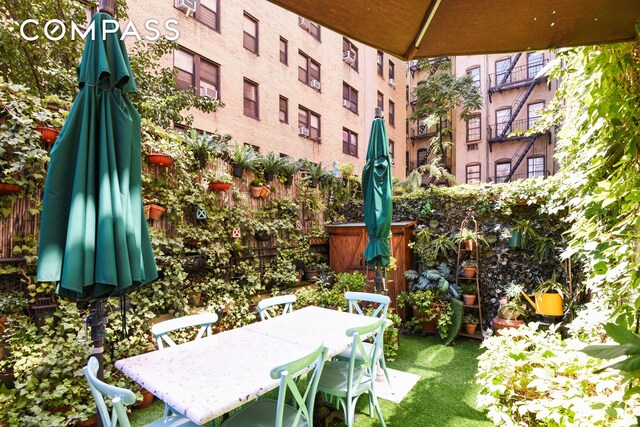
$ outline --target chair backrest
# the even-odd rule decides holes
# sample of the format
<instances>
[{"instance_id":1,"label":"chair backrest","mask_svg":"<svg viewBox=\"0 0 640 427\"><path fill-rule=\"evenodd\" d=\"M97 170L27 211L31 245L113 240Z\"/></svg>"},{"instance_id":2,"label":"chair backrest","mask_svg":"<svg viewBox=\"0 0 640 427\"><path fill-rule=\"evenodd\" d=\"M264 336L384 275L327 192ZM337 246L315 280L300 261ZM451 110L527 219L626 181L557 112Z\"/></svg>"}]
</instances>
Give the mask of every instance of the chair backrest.
<instances>
[{"instance_id":1,"label":"chair backrest","mask_svg":"<svg viewBox=\"0 0 640 427\"><path fill-rule=\"evenodd\" d=\"M327 355L327 349L323 344L315 350L301 358L283 365L273 368L270 374L273 379L280 378L280 385L277 406L275 427L282 427L285 404L287 397L287 391L290 390L296 403L297 411L295 419L292 426L297 426L300 421L302 416L304 416L309 426L313 425L313 417L315 398L319 381ZM294 375L304 369L314 365L315 371L306 386L306 390L302 393L294 379Z\"/></svg>"},{"instance_id":2,"label":"chair backrest","mask_svg":"<svg viewBox=\"0 0 640 427\"><path fill-rule=\"evenodd\" d=\"M370 303L376 303L378 304L372 315L370 316L385 319L387 315L388 307L390 303L390 297L385 295L361 292L346 292L344 295L349 302L349 312L353 313L355 312L360 315L365 315L362 308L359 303L360 301Z\"/></svg>"},{"instance_id":3,"label":"chair backrest","mask_svg":"<svg viewBox=\"0 0 640 427\"><path fill-rule=\"evenodd\" d=\"M90 357L87 366L83 367L83 371L95 400L102 423L103 427L115 427L119 424L122 427L131 427L126 412L125 405L129 405L135 403L136 399L135 394L129 390L113 386L105 383L97 378L97 374L99 366L98 360L94 357ZM110 399L112 403L113 407L111 415L105 402L105 398Z\"/></svg>"},{"instance_id":4,"label":"chair backrest","mask_svg":"<svg viewBox=\"0 0 640 427\"><path fill-rule=\"evenodd\" d=\"M273 297L261 300L257 306L260 317L262 321L269 319L272 317L267 309L274 306L283 305L281 314L285 314L293 312L293 304L297 300L297 296L293 294L287 295Z\"/></svg>"},{"instance_id":5,"label":"chair backrest","mask_svg":"<svg viewBox=\"0 0 640 427\"><path fill-rule=\"evenodd\" d=\"M214 313L206 312L164 321L153 325L151 330L153 335L156 340L159 350L164 349L164 342L170 346L177 345L168 334L173 331L186 328L200 326L200 328L195 339L199 339L206 335L206 336L210 336L212 333L211 325L218 321L218 316Z\"/></svg>"},{"instance_id":6,"label":"chair backrest","mask_svg":"<svg viewBox=\"0 0 640 427\"><path fill-rule=\"evenodd\" d=\"M348 368L348 395L350 395L352 390L357 390L365 375L371 376L371 381L375 381L373 374L375 371L375 366L383 351L383 339L385 324L385 320L381 319L371 324L347 329L346 335L353 338L352 347ZM369 336L373 339L373 345L364 347L362 340ZM354 377L355 366L362 366L363 369L359 369ZM359 354L361 358L358 359Z\"/></svg>"}]
</instances>

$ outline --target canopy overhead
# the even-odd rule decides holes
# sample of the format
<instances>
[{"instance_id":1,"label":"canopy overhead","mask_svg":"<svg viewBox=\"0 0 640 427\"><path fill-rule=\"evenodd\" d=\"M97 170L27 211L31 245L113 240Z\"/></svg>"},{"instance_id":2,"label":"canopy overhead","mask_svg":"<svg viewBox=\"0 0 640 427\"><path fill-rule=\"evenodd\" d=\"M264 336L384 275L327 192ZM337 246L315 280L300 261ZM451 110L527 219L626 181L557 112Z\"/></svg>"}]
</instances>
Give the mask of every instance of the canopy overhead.
<instances>
[{"instance_id":1,"label":"canopy overhead","mask_svg":"<svg viewBox=\"0 0 640 427\"><path fill-rule=\"evenodd\" d=\"M328 0L303 1L295 0L269 0L273 3L351 38L406 60L427 57L513 52L614 42L634 39L636 35L635 26L640 16L640 0L548 0L528 1L498 0L346 0L342 1Z\"/></svg>"}]
</instances>

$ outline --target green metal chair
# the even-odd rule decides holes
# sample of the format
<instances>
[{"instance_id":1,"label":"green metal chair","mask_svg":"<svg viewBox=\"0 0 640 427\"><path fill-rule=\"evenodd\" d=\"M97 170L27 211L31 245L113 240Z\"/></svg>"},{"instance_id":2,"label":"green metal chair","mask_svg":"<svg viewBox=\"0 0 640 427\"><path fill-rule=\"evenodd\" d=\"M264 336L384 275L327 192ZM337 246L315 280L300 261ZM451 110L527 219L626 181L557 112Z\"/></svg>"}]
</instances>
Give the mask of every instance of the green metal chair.
<instances>
[{"instance_id":1,"label":"green metal chair","mask_svg":"<svg viewBox=\"0 0 640 427\"><path fill-rule=\"evenodd\" d=\"M169 335L169 333L177 330L192 327L201 326L195 339L199 339L203 337L212 335L212 330L211 325L218 321L218 316L214 313L208 313L206 312L164 321L153 325L151 331L157 343L159 351L163 349L165 343L170 346L176 346L177 344L173 341Z\"/></svg>"},{"instance_id":2,"label":"green metal chair","mask_svg":"<svg viewBox=\"0 0 640 427\"><path fill-rule=\"evenodd\" d=\"M232 416L223 423L221 427L305 427L313 425L313 414L316 392L327 354L327 348L322 345L315 350L302 358L274 368L270 372L271 378L276 379L280 378L280 387L277 401L269 399L256 401L251 403ZM316 370L310 375L305 391L301 392L293 378L294 374L303 370L314 365ZM285 403L289 389L298 408Z\"/></svg>"},{"instance_id":3,"label":"green metal chair","mask_svg":"<svg viewBox=\"0 0 640 427\"><path fill-rule=\"evenodd\" d=\"M127 414L125 406L130 405L136 402L135 394L129 390L107 384L97 378L97 372L99 367L99 363L95 357L91 357L83 370L96 403L100 418L104 427L131 427ZM147 427L199 427L184 417L179 415L172 415L160 419L152 423L147 425ZM109 399L112 404L112 410L110 414L104 399Z\"/></svg>"},{"instance_id":4,"label":"green metal chair","mask_svg":"<svg viewBox=\"0 0 640 427\"><path fill-rule=\"evenodd\" d=\"M270 314L268 308L276 306L283 305L281 314L285 314L293 312L293 303L295 303L297 299L297 296L293 294L287 295L273 297L265 299L260 301L257 306L260 317L262 321L273 318Z\"/></svg>"},{"instance_id":5,"label":"green metal chair","mask_svg":"<svg viewBox=\"0 0 640 427\"><path fill-rule=\"evenodd\" d=\"M165 343L171 347L178 345L168 334L177 330L199 326L200 328L194 340L200 339L204 336L208 336L212 335L212 324L218 321L218 316L214 313L206 312L164 321L153 325L151 331L157 343L159 350L163 350ZM164 415L166 417L175 412L169 405L165 404Z\"/></svg>"},{"instance_id":6,"label":"green metal chair","mask_svg":"<svg viewBox=\"0 0 640 427\"><path fill-rule=\"evenodd\" d=\"M368 394L369 400L369 416L373 417L372 407L375 407L381 426L386 427L374 388L377 361L382 350L382 337L386 321L381 319L370 325L347 329L346 335L352 337L352 351L348 362L343 360L336 360L326 363L317 389L326 396L332 396L337 398L342 407L347 427L351 427L354 423L356 403L361 394ZM373 334L373 345L366 350L363 344L362 337ZM361 360L357 359L358 354L362 356Z\"/></svg>"},{"instance_id":7,"label":"green metal chair","mask_svg":"<svg viewBox=\"0 0 640 427\"><path fill-rule=\"evenodd\" d=\"M370 316L386 320L390 299L388 296L384 295L360 292L346 292L344 295L349 302L349 312L361 315L366 315L359 303L362 302L379 304ZM384 354L384 350L379 354L380 358L379 362L388 383L391 385L390 377L388 371ZM349 360L353 348L349 348L335 357L339 359ZM366 350L370 351L373 344L364 341L363 345ZM361 354L357 353L356 356L359 361L363 359ZM389 323L385 322L385 326Z\"/></svg>"}]
</instances>

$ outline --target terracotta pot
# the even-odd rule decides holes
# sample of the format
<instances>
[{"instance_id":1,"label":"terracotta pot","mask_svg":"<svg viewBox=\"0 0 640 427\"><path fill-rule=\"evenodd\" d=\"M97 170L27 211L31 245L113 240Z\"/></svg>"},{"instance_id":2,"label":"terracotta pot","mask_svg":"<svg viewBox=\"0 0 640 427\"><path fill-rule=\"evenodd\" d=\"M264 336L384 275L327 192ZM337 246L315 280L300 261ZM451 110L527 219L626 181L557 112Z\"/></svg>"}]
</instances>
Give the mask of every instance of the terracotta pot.
<instances>
[{"instance_id":1,"label":"terracotta pot","mask_svg":"<svg viewBox=\"0 0 640 427\"><path fill-rule=\"evenodd\" d=\"M260 196L261 198L265 199L271 194L271 190L267 186L263 186L261 191Z\"/></svg>"},{"instance_id":2,"label":"terracotta pot","mask_svg":"<svg viewBox=\"0 0 640 427\"><path fill-rule=\"evenodd\" d=\"M319 275L319 270L315 269L308 269L304 271L304 279L308 281L313 281L317 280L314 278Z\"/></svg>"},{"instance_id":3,"label":"terracotta pot","mask_svg":"<svg viewBox=\"0 0 640 427\"><path fill-rule=\"evenodd\" d=\"M14 184L10 184L0 183L0 195L9 195L18 193L21 189L22 188L20 185Z\"/></svg>"},{"instance_id":4,"label":"terracotta pot","mask_svg":"<svg viewBox=\"0 0 640 427\"><path fill-rule=\"evenodd\" d=\"M471 251L475 250L475 248L476 242L473 240L465 240L464 242L465 248L466 250Z\"/></svg>"},{"instance_id":5,"label":"terracotta pot","mask_svg":"<svg viewBox=\"0 0 640 427\"><path fill-rule=\"evenodd\" d=\"M97 419L96 415L86 419L75 423L75 427L93 427L97 426Z\"/></svg>"},{"instance_id":6,"label":"terracotta pot","mask_svg":"<svg viewBox=\"0 0 640 427\"><path fill-rule=\"evenodd\" d=\"M423 320L421 327L421 332L431 334L437 334L437 322L441 312L443 309L442 305L436 304L435 303L430 306L431 311L435 312L435 316L430 320ZM415 318L420 318L424 319L431 315L424 313L418 313L417 307L413 306L413 312Z\"/></svg>"},{"instance_id":7,"label":"terracotta pot","mask_svg":"<svg viewBox=\"0 0 640 427\"><path fill-rule=\"evenodd\" d=\"M210 182L209 184L209 188L214 191L221 192L228 191L231 187L231 183L215 182Z\"/></svg>"},{"instance_id":8,"label":"terracotta pot","mask_svg":"<svg viewBox=\"0 0 640 427\"><path fill-rule=\"evenodd\" d=\"M140 391L142 395L142 400L138 400L133 406L139 409L143 409L149 407L153 401L154 397L154 395L149 391L143 388L140 388L139 392Z\"/></svg>"},{"instance_id":9,"label":"terracotta pot","mask_svg":"<svg viewBox=\"0 0 640 427\"><path fill-rule=\"evenodd\" d=\"M261 195L263 187L261 185L260 187L250 186L250 188L251 194L253 198L259 198Z\"/></svg>"},{"instance_id":10,"label":"terracotta pot","mask_svg":"<svg viewBox=\"0 0 640 427\"><path fill-rule=\"evenodd\" d=\"M159 220L163 214L166 210L167 209L163 207L155 204L150 204L145 206L145 211L147 220L148 219Z\"/></svg>"},{"instance_id":11,"label":"terracotta pot","mask_svg":"<svg viewBox=\"0 0 640 427\"><path fill-rule=\"evenodd\" d=\"M469 306L474 305L477 295L473 294L463 294L463 297L464 305L468 305Z\"/></svg>"},{"instance_id":12,"label":"terracotta pot","mask_svg":"<svg viewBox=\"0 0 640 427\"><path fill-rule=\"evenodd\" d=\"M58 129L53 128L45 126L37 126L36 129L40 134L40 138L41 142L45 142L46 143L51 144L55 143L60 132Z\"/></svg>"},{"instance_id":13,"label":"terracotta pot","mask_svg":"<svg viewBox=\"0 0 640 427\"><path fill-rule=\"evenodd\" d=\"M495 332L499 334L501 330L511 328L518 328L526 322L523 320L513 320L503 319L498 317L494 317L492 321L493 329Z\"/></svg>"},{"instance_id":14,"label":"terracotta pot","mask_svg":"<svg viewBox=\"0 0 640 427\"><path fill-rule=\"evenodd\" d=\"M477 269L476 267L464 267L463 270L467 278L472 278L475 276Z\"/></svg>"},{"instance_id":15,"label":"terracotta pot","mask_svg":"<svg viewBox=\"0 0 640 427\"><path fill-rule=\"evenodd\" d=\"M466 334L470 335L474 335L477 328L477 324L464 324L464 326Z\"/></svg>"},{"instance_id":16,"label":"terracotta pot","mask_svg":"<svg viewBox=\"0 0 640 427\"><path fill-rule=\"evenodd\" d=\"M174 163L174 159L170 156L165 154L157 153L152 153L147 155L147 158L150 164L161 167L170 167Z\"/></svg>"}]
</instances>

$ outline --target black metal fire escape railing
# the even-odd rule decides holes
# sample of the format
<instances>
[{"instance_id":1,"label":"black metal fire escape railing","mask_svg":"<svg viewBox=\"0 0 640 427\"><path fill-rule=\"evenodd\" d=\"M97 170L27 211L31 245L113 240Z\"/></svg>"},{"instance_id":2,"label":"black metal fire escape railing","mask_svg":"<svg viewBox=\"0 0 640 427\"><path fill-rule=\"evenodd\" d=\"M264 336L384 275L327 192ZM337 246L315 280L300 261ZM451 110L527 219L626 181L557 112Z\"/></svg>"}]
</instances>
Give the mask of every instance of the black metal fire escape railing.
<instances>
[{"instance_id":1,"label":"black metal fire escape railing","mask_svg":"<svg viewBox=\"0 0 640 427\"><path fill-rule=\"evenodd\" d=\"M536 135L524 140L523 140L512 158L511 167L509 175L505 178L505 182L510 182L515 172L518 168L525 158L527 154L532 147L538 135Z\"/></svg>"}]
</instances>

